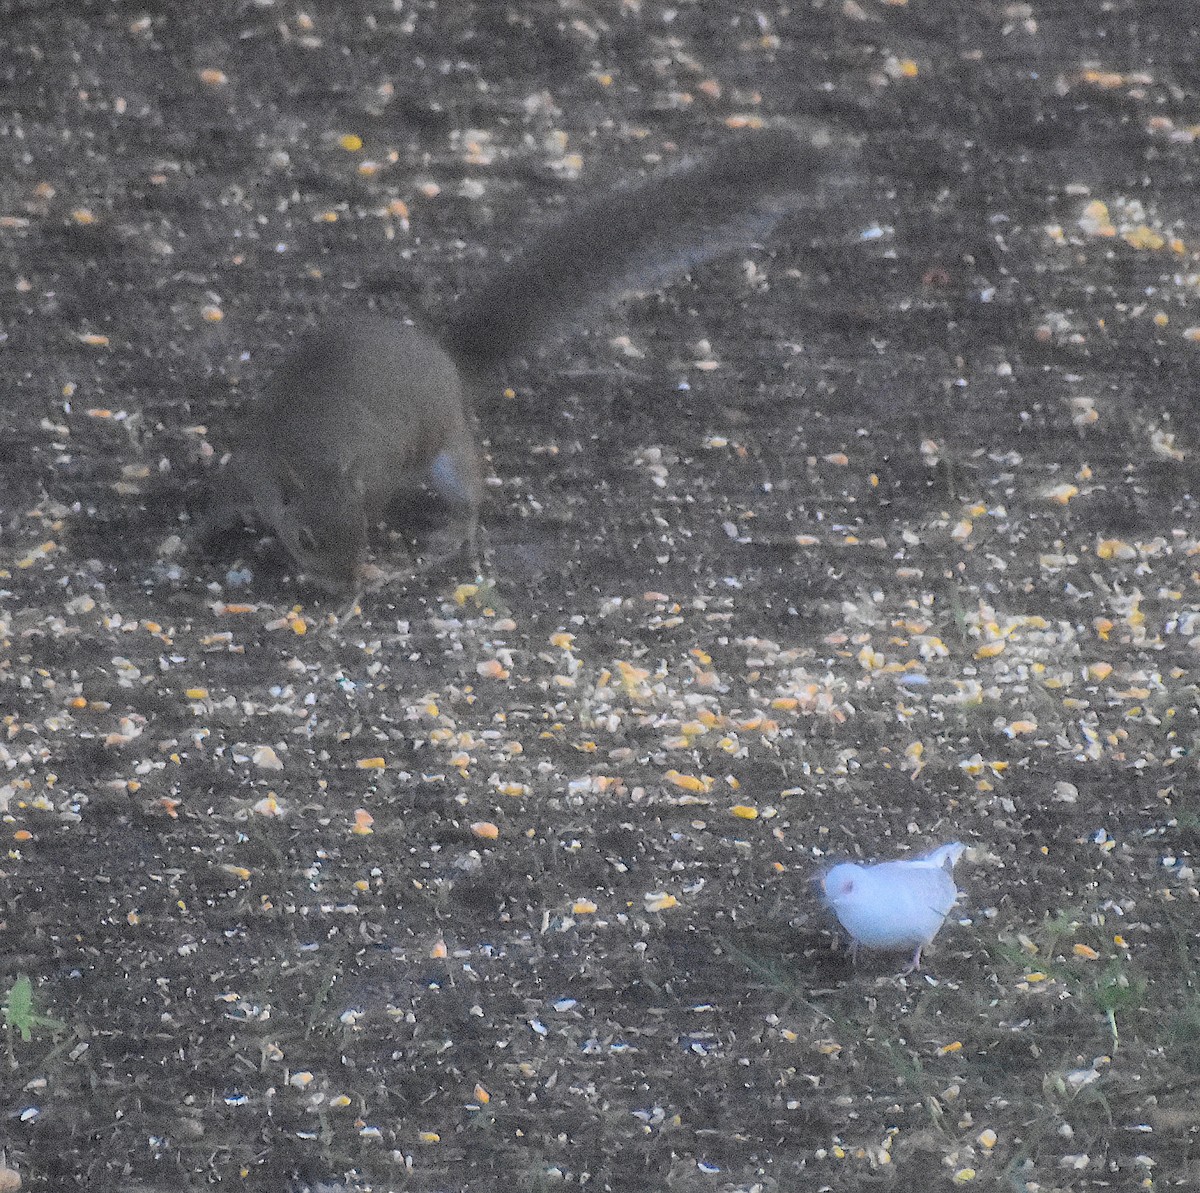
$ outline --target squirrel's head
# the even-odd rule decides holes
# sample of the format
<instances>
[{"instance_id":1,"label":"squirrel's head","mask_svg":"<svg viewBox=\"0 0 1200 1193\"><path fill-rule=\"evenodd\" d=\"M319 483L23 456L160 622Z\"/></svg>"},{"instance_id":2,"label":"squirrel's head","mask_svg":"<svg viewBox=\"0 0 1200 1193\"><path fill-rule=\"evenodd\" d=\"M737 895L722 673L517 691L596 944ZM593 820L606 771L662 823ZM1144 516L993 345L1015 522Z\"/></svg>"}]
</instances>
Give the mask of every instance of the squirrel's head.
<instances>
[{"instance_id":1,"label":"squirrel's head","mask_svg":"<svg viewBox=\"0 0 1200 1193\"><path fill-rule=\"evenodd\" d=\"M358 470L348 463L323 464L307 459L302 466L286 459L274 467L263 467L262 459L243 461L243 481L254 498L260 516L268 523L300 568L315 581L333 590L344 591L358 587L368 550L367 525L363 502L364 487ZM246 475L247 468L259 467L253 475Z\"/></svg>"}]
</instances>

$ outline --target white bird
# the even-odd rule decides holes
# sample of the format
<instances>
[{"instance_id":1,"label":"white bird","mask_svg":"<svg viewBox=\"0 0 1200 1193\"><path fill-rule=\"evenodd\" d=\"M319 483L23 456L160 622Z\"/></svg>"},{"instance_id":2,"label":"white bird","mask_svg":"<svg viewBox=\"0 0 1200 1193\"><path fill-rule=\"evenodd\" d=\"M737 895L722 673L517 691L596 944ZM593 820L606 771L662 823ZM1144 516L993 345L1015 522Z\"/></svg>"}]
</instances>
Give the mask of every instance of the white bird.
<instances>
[{"instance_id":1,"label":"white bird","mask_svg":"<svg viewBox=\"0 0 1200 1193\"><path fill-rule=\"evenodd\" d=\"M921 950L932 941L957 899L958 891L953 878L953 867L967 846L951 841L924 855L865 866L853 863L836 864L823 878L825 899L852 940L852 955L860 947L890 950L915 949L907 974L920 967Z\"/></svg>"}]
</instances>

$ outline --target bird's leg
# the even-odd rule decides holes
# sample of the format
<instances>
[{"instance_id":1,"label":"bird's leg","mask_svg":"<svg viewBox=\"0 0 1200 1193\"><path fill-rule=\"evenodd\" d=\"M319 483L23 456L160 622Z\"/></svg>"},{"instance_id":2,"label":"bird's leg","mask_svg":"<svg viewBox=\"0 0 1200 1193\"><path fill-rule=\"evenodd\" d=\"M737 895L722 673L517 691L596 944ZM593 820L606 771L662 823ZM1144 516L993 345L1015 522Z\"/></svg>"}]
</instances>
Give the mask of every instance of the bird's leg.
<instances>
[{"instance_id":1,"label":"bird's leg","mask_svg":"<svg viewBox=\"0 0 1200 1193\"><path fill-rule=\"evenodd\" d=\"M851 938L850 953L851 961L853 967L857 967L858 961L859 943L856 938Z\"/></svg>"},{"instance_id":2,"label":"bird's leg","mask_svg":"<svg viewBox=\"0 0 1200 1193\"><path fill-rule=\"evenodd\" d=\"M901 976L906 976L920 969L920 961L923 945L918 945L914 953L910 964L902 970Z\"/></svg>"}]
</instances>

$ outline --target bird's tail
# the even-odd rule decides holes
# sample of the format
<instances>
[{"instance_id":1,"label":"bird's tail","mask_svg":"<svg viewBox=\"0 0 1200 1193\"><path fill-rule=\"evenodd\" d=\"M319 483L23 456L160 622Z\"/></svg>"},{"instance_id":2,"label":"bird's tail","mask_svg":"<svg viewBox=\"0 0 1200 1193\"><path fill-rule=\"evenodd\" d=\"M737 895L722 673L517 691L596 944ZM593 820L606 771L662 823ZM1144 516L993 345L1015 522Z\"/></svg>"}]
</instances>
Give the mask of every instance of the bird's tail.
<instances>
[{"instance_id":1,"label":"bird's tail","mask_svg":"<svg viewBox=\"0 0 1200 1193\"><path fill-rule=\"evenodd\" d=\"M952 872L955 865L967 848L964 844L956 841L941 845L917 860L922 864L945 869Z\"/></svg>"}]
</instances>

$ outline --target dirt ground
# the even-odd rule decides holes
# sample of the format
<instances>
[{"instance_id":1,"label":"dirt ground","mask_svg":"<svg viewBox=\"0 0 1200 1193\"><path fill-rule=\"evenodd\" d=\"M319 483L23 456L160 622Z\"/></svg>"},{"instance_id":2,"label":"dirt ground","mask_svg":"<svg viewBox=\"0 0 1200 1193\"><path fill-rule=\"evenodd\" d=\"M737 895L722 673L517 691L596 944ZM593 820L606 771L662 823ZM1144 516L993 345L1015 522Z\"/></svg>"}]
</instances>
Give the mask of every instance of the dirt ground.
<instances>
[{"instance_id":1,"label":"dirt ground","mask_svg":"<svg viewBox=\"0 0 1200 1193\"><path fill-rule=\"evenodd\" d=\"M1198 924L1200 559L1195 402L1200 388L1200 36L1174 6L797 0L793 5L681 0L52 5L9 2L0 65L0 467L2 990L7 1000L4 1160L30 1190L599 1190L1154 1189L1200 1182ZM294 577L271 539L249 532L210 556L170 550L204 509L230 422L317 313L370 305L431 320L561 205L763 122L825 119L863 138L864 178L760 246L623 307L500 378L480 415L491 462L485 575L437 573L394 583L349 608ZM902 957L872 954L856 970L813 881L837 859L890 857L957 838L961 898L918 974L898 978Z\"/></svg>"}]
</instances>

